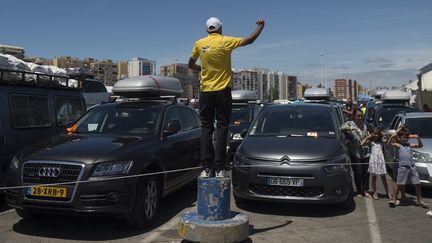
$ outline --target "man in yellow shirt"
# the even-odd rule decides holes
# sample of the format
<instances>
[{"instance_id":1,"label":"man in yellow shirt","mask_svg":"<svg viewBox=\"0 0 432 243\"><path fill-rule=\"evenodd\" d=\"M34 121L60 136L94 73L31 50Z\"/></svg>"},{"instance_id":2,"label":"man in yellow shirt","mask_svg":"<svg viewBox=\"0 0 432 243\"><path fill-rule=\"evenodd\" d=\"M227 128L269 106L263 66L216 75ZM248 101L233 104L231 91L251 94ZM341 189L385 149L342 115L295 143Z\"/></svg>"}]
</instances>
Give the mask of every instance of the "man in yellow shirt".
<instances>
[{"instance_id":1,"label":"man in yellow shirt","mask_svg":"<svg viewBox=\"0 0 432 243\"><path fill-rule=\"evenodd\" d=\"M200 90L199 109L202 122L201 143L201 160L204 168L201 177L210 177L214 169L216 177L225 177L226 151L229 121L230 122L232 98L231 97L232 78L231 61L231 53L235 48L253 43L258 37L263 29L265 24L264 20L260 19L256 22L258 26L257 29L246 38L238 38L226 36L222 36L222 23L218 18L210 17L206 23L206 29L209 35L199 40L194 44L188 66L189 68L200 72ZM212 139L215 117L216 119L217 134L215 149L213 146ZM200 65L195 64L198 58L200 59Z\"/></svg>"}]
</instances>

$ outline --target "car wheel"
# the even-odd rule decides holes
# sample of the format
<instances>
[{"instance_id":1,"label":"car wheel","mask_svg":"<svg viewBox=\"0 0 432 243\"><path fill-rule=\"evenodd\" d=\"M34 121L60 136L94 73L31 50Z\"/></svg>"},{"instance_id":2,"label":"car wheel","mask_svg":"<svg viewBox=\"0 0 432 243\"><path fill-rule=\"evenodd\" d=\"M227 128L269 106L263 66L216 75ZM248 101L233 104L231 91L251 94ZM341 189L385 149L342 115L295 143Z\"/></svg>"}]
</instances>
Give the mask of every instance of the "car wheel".
<instances>
[{"instance_id":1,"label":"car wheel","mask_svg":"<svg viewBox=\"0 0 432 243\"><path fill-rule=\"evenodd\" d=\"M348 195L348 197L343 201L339 203L336 204L337 207L344 209L353 209L353 208L355 205L353 194L353 189L351 185L349 188Z\"/></svg>"},{"instance_id":2,"label":"car wheel","mask_svg":"<svg viewBox=\"0 0 432 243\"><path fill-rule=\"evenodd\" d=\"M134 228L144 229L151 225L155 219L158 210L160 205L160 196L161 192L160 185L156 177L149 177L139 183L141 184L138 187L138 193L135 202L134 207L127 219L129 225Z\"/></svg>"},{"instance_id":3,"label":"car wheel","mask_svg":"<svg viewBox=\"0 0 432 243\"><path fill-rule=\"evenodd\" d=\"M26 220L30 220L39 219L43 216L41 214L37 213L24 209L15 209L16 213L22 218Z\"/></svg>"},{"instance_id":4,"label":"car wheel","mask_svg":"<svg viewBox=\"0 0 432 243\"><path fill-rule=\"evenodd\" d=\"M235 192L233 192L233 196L236 204L245 204L249 201L248 200L240 197L235 194Z\"/></svg>"}]
</instances>

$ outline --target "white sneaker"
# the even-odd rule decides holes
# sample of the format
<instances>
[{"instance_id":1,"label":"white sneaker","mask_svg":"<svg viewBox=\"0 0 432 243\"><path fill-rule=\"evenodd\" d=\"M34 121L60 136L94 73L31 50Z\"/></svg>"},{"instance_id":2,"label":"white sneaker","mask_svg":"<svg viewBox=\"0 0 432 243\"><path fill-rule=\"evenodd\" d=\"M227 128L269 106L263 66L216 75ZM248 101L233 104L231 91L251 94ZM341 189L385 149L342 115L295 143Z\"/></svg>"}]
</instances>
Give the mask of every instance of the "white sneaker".
<instances>
[{"instance_id":1,"label":"white sneaker","mask_svg":"<svg viewBox=\"0 0 432 243\"><path fill-rule=\"evenodd\" d=\"M202 178L209 178L210 176L210 170L207 168L203 170L202 171L200 175Z\"/></svg>"},{"instance_id":2,"label":"white sneaker","mask_svg":"<svg viewBox=\"0 0 432 243\"><path fill-rule=\"evenodd\" d=\"M215 177L220 178L228 177L228 173L223 169L223 170L216 171Z\"/></svg>"}]
</instances>

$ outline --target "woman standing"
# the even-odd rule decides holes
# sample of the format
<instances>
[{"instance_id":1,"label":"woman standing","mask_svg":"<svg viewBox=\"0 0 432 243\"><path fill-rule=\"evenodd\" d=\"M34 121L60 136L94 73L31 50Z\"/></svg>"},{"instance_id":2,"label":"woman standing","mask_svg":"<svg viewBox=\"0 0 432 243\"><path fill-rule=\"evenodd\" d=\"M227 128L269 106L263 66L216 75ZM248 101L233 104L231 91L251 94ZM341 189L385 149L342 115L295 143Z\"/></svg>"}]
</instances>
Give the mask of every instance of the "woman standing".
<instances>
[{"instance_id":1,"label":"woman standing","mask_svg":"<svg viewBox=\"0 0 432 243\"><path fill-rule=\"evenodd\" d=\"M354 121L357 127L353 132L354 134L352 143L351 162L352 167L353 171L357 197L358 196L372 197L368 192L369 188L369 175L368 171L369 165L369 156L370 154L368 146L363 146L362 141L368 136L368 132L366 126L363 122L363 113L359 110L354 110L353 113Z\"/></svg>"}]
</instances>

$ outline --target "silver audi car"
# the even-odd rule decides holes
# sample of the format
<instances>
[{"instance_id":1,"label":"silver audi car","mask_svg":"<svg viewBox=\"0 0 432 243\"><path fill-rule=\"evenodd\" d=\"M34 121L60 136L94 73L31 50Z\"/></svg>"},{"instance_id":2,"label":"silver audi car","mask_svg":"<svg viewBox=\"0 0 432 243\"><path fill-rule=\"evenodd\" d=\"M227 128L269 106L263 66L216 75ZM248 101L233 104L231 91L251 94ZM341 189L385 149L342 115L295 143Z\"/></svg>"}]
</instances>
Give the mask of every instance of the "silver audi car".
<instances>
[{"instance_id":1,"label":"silver audi car","mask_svg":"<svg viewBox=\"0 0 432 243\"><path fill-rule=\"evenodd\" d=\"M417 170L419 174L420 180L422 186L432 188L432 112L415 112L407 113L403 112L396 115L390 125L387 134L393 134L402 125L407 125L411 134L417 134L421 139L423 144L422 148L411 149L411 157L415 164ZM387 161L392 162L397 160L397 153L391 146L387 145L384 148L384 154ZM397 167L396 163L388 167L393 173L393 177L396 177ZM415 139L413 142L416 143Z\"/></svg>"}]
</instances>

